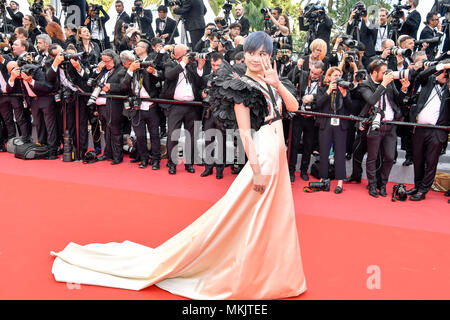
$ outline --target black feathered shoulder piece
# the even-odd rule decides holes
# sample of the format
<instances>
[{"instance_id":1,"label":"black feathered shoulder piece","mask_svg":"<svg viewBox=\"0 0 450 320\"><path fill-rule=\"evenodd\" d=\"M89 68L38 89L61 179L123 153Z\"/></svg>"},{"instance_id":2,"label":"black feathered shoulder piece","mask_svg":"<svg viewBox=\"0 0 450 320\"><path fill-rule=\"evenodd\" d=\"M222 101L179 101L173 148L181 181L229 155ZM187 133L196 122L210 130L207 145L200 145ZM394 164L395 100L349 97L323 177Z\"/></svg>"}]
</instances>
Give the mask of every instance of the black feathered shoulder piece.
<instances>
[{"instance_id":1,"label":"black feathered shoulder piece","mask_svg":"<svg viewBox=\"0 0 450 320\"><path fill-rule=\"evenodd\" d=\"M263 123L265 118L268 114L267 102L257 84L252 80L243 74L243 70L232 66L228 62L224 61L212 83L212 86L209 92L210 97L209 101L213 115L222 124L224 129L236 129L237 125L234 110L234 104L242 104L250 109L251 125L252 129L259 130Z\"/></svg>"}]
</instances>

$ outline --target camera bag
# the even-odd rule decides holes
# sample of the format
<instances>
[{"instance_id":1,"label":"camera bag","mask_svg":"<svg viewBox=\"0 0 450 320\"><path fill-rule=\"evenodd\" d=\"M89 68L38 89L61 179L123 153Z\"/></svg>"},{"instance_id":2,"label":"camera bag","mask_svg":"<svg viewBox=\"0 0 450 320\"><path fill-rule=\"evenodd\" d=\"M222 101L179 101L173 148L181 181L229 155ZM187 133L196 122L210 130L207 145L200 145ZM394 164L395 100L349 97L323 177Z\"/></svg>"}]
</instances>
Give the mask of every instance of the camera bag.
<instances>
[{"instance_id":1,"label":"camera bag","mask_svg":"<svg viewBox=\"0 0 450 320\"><path fill-rule=\"evenodd\" d=\"M42 146L38 144L30 142L31 143L25 143L21 145L17 145L15 149L15 157L21 159L27 160L36 159L44 159L48 157L49 155L49 150L47 146Z\"/></svg>"},{"instance_id":2,"label":"camera bag","mask_svg":"<svg viewBox=\"0 0 450 320\"><path fill-rule=\"evenodd\" d=\"M450 189L450 173L442 172L437 172L432 186L431 189L438 192L445 192Z\"/></svg>"},{"instance_id":3,"label":"camera bag","mask_svg":"<svg viewBox=\"0 0 450 320\"><path fill-rule=\"evenodd\" d=\"M12 153L14 154L15 152L16 146L31 142L29 137L25 137L21 136L19 137L15 137L8 140L7 145L7 152Z\"/></svg>"},{"instance_id":4,"label":"camera bag","mask_svg":"<svg viewBox=\"0 0 450 320\"><path fill-rule=\"evenodd\" d=\"M311 165L310 173L314 178L318 179L322 178L320 176L320 162L321 161L317 160ZM330 162L329 167L328 177L330 180L334 180L335 178L335 169L334 164L331 164Z\"/></svg>"}]
</instances>

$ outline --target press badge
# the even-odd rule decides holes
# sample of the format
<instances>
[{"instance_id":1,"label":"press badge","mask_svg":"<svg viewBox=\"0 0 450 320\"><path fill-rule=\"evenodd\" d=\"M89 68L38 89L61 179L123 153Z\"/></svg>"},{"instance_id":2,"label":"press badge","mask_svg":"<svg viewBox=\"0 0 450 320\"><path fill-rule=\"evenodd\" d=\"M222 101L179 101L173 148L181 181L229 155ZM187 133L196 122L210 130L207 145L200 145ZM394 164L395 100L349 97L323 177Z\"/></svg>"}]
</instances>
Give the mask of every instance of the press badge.
<instances>
[{"instance_id":1,"label":"press badge","mask_svg":"<svg viewBox=\"0 0 450 320\"><path fill-rule=\"evenodd\" d=\"M334 126L339 126L339 120L341 119L337 118L331 118L331 125Z\"/></svg>"}]
</instances>

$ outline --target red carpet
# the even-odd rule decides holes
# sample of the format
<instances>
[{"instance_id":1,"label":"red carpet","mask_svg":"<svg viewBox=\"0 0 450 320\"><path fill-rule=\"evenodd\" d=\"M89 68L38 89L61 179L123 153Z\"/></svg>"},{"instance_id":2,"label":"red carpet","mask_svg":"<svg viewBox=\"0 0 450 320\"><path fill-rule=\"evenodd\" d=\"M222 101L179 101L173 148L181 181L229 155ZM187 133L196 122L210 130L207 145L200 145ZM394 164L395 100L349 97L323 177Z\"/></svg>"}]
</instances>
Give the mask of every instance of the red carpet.
<instances>
[{"instance_id":1,"label":"red carpet","mask_svg":"<svg viewBox=\"0 0 450 320\"><path fill-rule=\"evenodd\" d=\"M214 176L200 178L203 167L197 166L196 174L189 174L180 165L176 176L169 176L164 161L160 171L143 170L125 160L120 166L112 166L105 162L87 165L54 161L26 161L15 159L11 154L0 154L0 206L2 221L0 225L0 299L181 299L154 286L139 292L90 286L56 283L51 273L52 259L48 252L61 250L70 240L80 244L129 240L152 247L157 246L192 222L223 195L235 177L226 168L224 180L218 181ZM374 199L368 195L364 185L345 185L343 194L325 193L306 194L301 189L307 184L298 178L293 187L299 232L308 291L295 299L449 299L450 273L450 213L446 198L440 193L430 192L425 201L414 203L410 201L392 203L389 197ZM369 290L366 283L373 272L367 269L371 266L378 268L380 289Z\"/></svg>"}]
</instances>

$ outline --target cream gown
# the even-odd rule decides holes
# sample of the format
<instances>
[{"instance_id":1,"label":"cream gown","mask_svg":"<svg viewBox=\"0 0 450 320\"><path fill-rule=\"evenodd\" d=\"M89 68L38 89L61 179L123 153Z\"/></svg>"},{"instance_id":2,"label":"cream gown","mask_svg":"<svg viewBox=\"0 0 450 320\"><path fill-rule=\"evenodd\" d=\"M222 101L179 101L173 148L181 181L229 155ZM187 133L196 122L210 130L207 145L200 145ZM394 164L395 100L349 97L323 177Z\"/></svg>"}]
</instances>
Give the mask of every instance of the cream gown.
<instances>
[{"instance_id":1,"label":"cream gown","mask_svg":"<svg viewBox=\"0 0 450 320\"><path fill-rule=\"evenodd\" d=\"M62 252L50 252L55 257L52 272L57 281L138 290L155 285L174 294L194 299L276 299L296 296L304 292L306 288L296 224L293 198L289 176L283 132L282 121L278 120L263 126L253 136L255 147L263 175L269 176L264 195L253 191L253 172L248 162L223 197L193 223L158 247L153 249L132 242L80 245L70 242ZM281 109L281 99L277 96L277 109ZM274 110L271 110L267 119L274 117Z\"/></svg>"}]
</instances>

